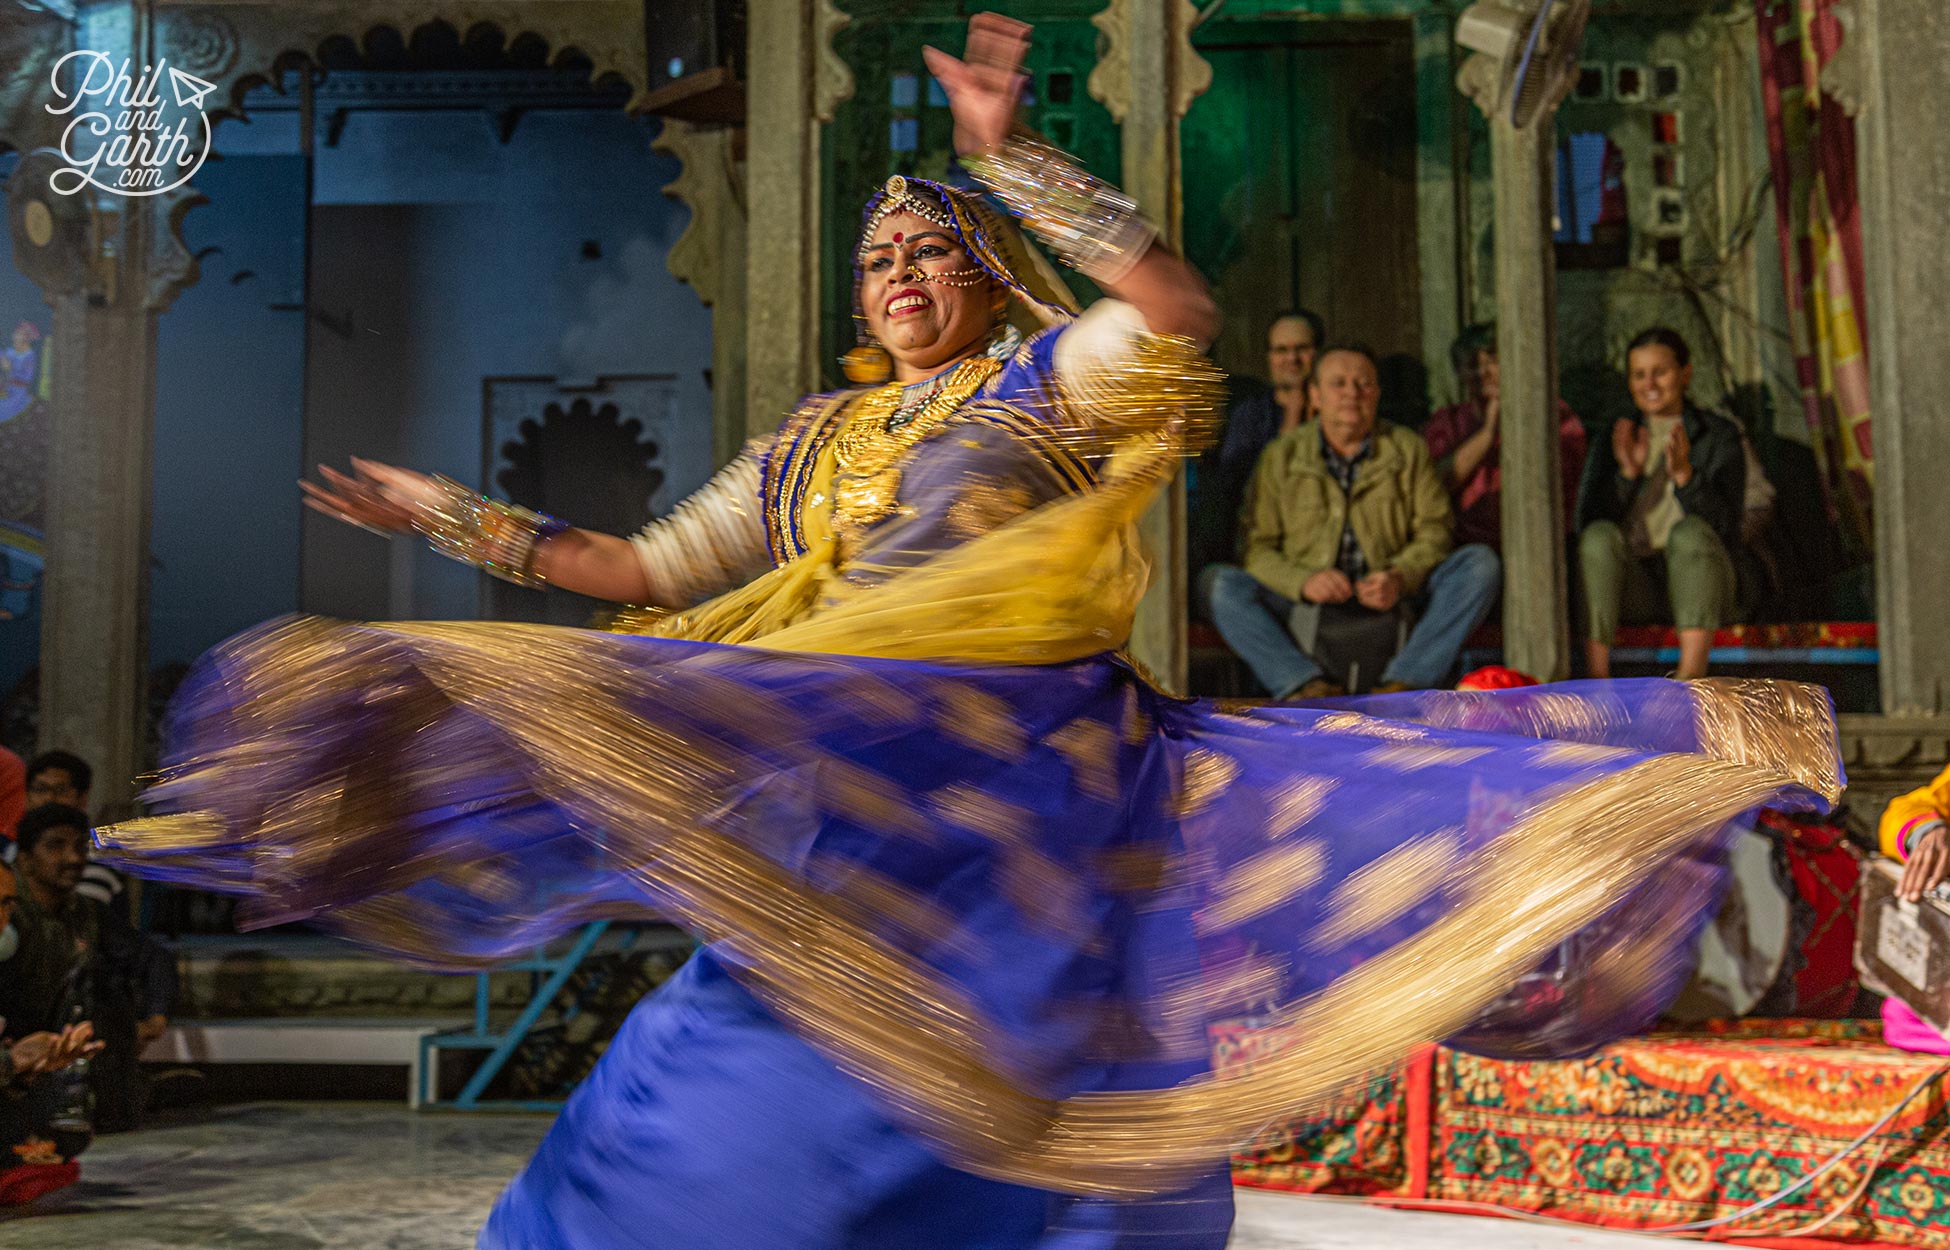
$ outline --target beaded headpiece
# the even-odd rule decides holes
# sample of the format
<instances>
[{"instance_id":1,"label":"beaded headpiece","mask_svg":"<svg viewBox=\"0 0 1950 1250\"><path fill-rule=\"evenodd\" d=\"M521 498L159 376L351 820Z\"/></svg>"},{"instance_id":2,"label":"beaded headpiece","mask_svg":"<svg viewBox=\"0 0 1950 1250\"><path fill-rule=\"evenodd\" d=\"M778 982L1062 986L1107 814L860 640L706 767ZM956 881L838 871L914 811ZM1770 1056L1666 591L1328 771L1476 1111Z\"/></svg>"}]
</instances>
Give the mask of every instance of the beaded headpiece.
<instances>
[{"instance_id":1,"label":"beaded headpiece","mask_svg":"<svg viewBox=\"0 0 1950 1250\"><path fill-rule=\"evenodd\" d=\"M1012 295L1007 320L1026 333L1069 320L1077 310L1076 300L1046 259L1032 249L1012 220L986 203L979 194L929 180L894 175L868 201L863 216L863 228L855 251L854 314L859 345L848 359L858 359L861 353L881 351L868 334L859 293L864 276L864 253L880 223L897 212L911 212L952 233L976 265ZM862 381L853 365L849 364L849 376Z\"/></svg>"}]
</instances>

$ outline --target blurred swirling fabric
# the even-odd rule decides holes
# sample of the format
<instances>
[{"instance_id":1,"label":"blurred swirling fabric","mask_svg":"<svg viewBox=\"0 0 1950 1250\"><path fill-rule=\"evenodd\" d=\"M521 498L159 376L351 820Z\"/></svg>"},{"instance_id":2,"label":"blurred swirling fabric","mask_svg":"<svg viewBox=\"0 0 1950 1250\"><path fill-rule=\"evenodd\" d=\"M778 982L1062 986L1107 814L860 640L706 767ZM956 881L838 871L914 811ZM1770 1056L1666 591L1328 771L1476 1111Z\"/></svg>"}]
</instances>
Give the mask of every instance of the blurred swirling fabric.
<instances>
[{"instance_id":1,"label":"blurred swirling fabric","mask_svg":"<svg viewBox=\"0 0 1950 1250\"><path fill-rule=\"evenodd\" d=\"M1833 712L1820 689L1783 683L1624 681L1262 707L1168 698L1110 654L1032 668L838 656L500 623L361 625L296 618L248 633L206 656L176 698L153 819L102 831L116 859L148 877L243 893L258 922L309 918L391 953L446 968L492 964L593 917L665 916L710 943L710 959L845 1077L846 1087L931 1151L979 1177L1073 1194L1131 1198L1182 1189L1264 1122L1299 1113L1422 1041L1449 1037L1494 1054L1577 1053L1650 1023L1683 982L1691 943L1720 896L1728 822L1759 806L1820 810L1841 787ZM1207 1025L1246 1016L1283 1030L1288 1044L1241 1076L1216 1077L1205 1062Z\"/></svg>"}]
</instances>

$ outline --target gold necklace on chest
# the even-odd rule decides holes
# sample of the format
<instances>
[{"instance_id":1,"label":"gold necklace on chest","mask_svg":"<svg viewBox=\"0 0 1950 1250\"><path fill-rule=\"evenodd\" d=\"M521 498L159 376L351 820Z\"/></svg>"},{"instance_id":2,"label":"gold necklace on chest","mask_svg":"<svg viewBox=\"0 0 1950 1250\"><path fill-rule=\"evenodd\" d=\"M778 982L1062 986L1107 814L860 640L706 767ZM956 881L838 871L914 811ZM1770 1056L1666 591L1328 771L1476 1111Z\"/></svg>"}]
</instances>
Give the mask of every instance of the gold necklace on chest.
<instances>
[{"instance_id":1,"label":"gold necklace on chest","mask_svg":"<svg viewBox=\"0 0 1950 1250\"><path fill-rule=\"evenodd\" d=\"M860 398L842 430L836 435L833 527L844 554L855 550L866 529L892 513L896 508L901 477L900 462L907 452L939 427L1003 369L1003 361L987 354L970 358L940 377L938 384L920 394L909 394L915 388L896 382L880 386Z\"/></svg>"}]
</instances>

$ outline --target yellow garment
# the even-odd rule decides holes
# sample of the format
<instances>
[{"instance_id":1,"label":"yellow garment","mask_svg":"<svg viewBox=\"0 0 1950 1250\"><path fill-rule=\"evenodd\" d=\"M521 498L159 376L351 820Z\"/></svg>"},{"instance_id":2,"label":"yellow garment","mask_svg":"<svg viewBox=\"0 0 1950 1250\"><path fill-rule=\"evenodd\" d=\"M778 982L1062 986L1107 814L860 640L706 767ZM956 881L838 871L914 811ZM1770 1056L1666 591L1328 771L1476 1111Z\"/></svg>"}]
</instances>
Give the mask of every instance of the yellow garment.
<instances>
[{"instance_id":1,"label":"yellow garment","mask_svg":"<svg viewBox=\"0 0 1950 1250\"><path fill-rule=\"evenodd\" d=\"M697 641L746 643L770 649L903 659L1008 664L1046 664L1078 659L1116 648L1126 641L1150 571L1136 528L1152 499L1215 412L1220 375L1188 339L1148 335L1124 365L1117 430L1122 437L1097 487L1058 499L875 587L856 587L837 576L843 556L833 526L835 469L846 426L818 452L802 518L808 551L747 586L687 612L645 624L627 615L613 628ZM864 396L853 399L847 422L875 416Z\"/></svg>"},{"instance_id":2,"label":"yellow garment","mask_svg":"<svg viewBox=\"0 0 1950 1250\"><path fill-rule=\"evenodd\" d=\"M1892 858L1902 858L1898 842L1904 827L1919 819L1950 819L1950 767L1946 769L1930 783L1891 801L1882 815L1879 830L1879 840L1883 853Z\"/></svg>"}]
</instances>

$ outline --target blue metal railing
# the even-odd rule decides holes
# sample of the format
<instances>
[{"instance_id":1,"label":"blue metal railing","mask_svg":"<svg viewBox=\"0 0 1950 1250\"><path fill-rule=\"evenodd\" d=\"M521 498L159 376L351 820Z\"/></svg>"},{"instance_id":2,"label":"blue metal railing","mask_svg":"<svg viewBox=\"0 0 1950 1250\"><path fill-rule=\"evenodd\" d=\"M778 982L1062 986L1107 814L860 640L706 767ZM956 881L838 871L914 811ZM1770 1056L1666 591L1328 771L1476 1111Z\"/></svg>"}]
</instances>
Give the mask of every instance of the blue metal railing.
<instances>
[{"instance_id":1,"label":"blue metal railing","mask_svg":"<svg viewBox=\"0 0 1950 1250\"><path fill-rule=\"evenodd\" d=\"M562 953L551 956L544 947L528 959L502 966L495 971L527 971L537 976L528 1001L504 1030L495 1030L490 1023L491 972L476 973L475 1019L472 1031L431 1035L421 1041L420 1106L435 1106L438 1090L438 1053L445 1049L482 1050L489 1052L453 1102L440 1105L462 1110L497 1109L532 1110L558 1110L562 1100L484 1100L482 1095L515 1054L609 927L609 921L596 921L582 928ZM564 1009L563 1021L571 1020L580 1010L580 1002L573 1002Z\"/></svg>"}]
</instances>

